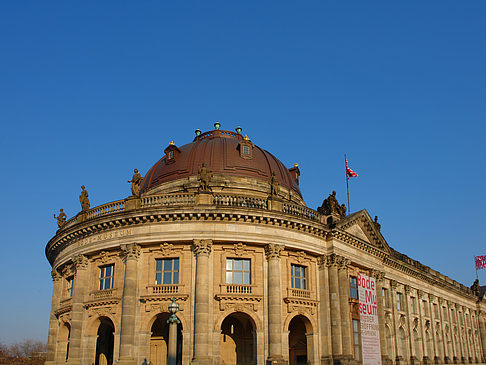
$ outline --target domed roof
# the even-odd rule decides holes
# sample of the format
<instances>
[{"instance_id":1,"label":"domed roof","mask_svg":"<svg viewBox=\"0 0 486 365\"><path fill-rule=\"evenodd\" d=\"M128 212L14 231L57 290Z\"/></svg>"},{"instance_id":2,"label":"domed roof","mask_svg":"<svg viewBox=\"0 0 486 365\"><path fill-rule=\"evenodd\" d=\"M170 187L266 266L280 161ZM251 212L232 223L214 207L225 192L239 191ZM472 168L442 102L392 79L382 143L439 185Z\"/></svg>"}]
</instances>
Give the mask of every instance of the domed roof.
<instances>
[{"instance_id":1,"label":"domed roof","mask_svg":"<svg viewBox=\"0 0 486 365\"><path fill-rule=\"evenodd\" d=\"M216 174L255 178L270 181L273 172L275 172L279 185L295 192L302 198L298 183L298 169L295 165L290 171L276 158L270 153L252 143L247 137L235 132L217 129L196 136L192 143L178 147L172 142L164 151L165 155L146 173L141 189L141 194L161 184L199 174L198 170L204 163L206 167L212 174Z\"/></svg>"}]
</instances>

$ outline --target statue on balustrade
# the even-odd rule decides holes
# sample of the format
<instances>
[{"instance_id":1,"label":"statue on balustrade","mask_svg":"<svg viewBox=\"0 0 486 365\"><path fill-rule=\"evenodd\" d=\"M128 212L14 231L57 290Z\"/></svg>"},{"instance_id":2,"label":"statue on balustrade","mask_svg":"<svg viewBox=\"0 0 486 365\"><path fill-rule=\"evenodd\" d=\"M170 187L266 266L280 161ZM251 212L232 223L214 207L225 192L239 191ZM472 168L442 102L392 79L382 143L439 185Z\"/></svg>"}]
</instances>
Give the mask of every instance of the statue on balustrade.
<instances>
[{"instance_id":1,"label":"statue on balustrade","mask_svg":"<svg viewBox=\"0 0 486 365\"><path fill-rule=\"evenodd\" d=\"M201 191L208 191L210 190L209 183L212 177L211 171L208 170L205 163L202 163L202 166L199 168L198 173L198 178L200 182L200 183L199 187Z\"/></svg>"},{"instance_id":2,"label":"statue on balustrade","mask_svg":"<svg viewBox=\"0 0 486 365\"><path fill-rule=\"evenodd\" d=\"M67 215L64 213L62 208L61 208L58 216L56 217L55 213L54 216L54 218L57 219L58 228L61 229L64 225L66 222Z\"/></svg>"},{"instance_id":3,"label":"statue on balustrade","mask_svg":"<svg viewBox=\"0 0 486 365\"><path fill-rule=\"evenodd\" d=\"M270 195L273 196L278 196L279 188L279 184L278 179L275 172L272 172L272 174L270 182Z\"/></svg>"},{"instance_id":4,"label":"statue on balustrade","mask_svg":"<svg viewBox=\"0 0 486 365\"><path fill-rule=\"evenodd\" d=\"M317 209L319 213L326 215L330 215L335 214L342 218L346 216L346 208L345 204L339 205L339 204L336 198L336 192L332 190L332 194L328 195L330 196L324 200L321 206Z\"/></svg>"},{"instance_id":5,"label":"statue on balustrade","mask_svg":"<svg viewBox=\"0 0 486 365\"><path fill-rule=\"evenodd\" d=\"M140 195L141 185L143 181L143 179L141 175L138 170L139 169L134 169L134 174L131 180L127 181L130 183L131 183L131 188L132 196L138 197Z\"/></svg>"},{"instance_id":6,"label":"statue on balustrade","mask_svg":"<svg viewBox=\"0 0 486 365\"><path fill-rule=\"evenodd\" d=\"M89 210L90 206L90 203L88 197L88 193L85 189L85 188L84 184L81 188L82 188L82 191L79 197L82 208L82 211L86 211Z\"/></svg>"}]
</instances>

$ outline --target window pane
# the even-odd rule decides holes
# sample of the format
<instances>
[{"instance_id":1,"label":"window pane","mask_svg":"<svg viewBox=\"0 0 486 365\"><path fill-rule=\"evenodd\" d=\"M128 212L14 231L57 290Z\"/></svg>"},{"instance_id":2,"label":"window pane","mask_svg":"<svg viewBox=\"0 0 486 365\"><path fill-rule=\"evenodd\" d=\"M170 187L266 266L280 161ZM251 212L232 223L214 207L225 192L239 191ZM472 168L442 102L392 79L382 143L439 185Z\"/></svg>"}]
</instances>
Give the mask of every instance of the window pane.
<instances>
[{"instance_id":1,"label":"window pane","mask_svg":"<svg viewBox=\"0 0 486 365\"><path fill-rule=\"evenodd\" d=\"M244 281L243 283L247 285L251 284L250 279L250 274L249 272L245 272L244 275Z\"/></svg>"},{"instance_id":2,"label":"window pane","mask_svg":"<svg viewBox=\"0 0 486 365\"><path fill-rule=\"evenodd\" d=\"M178 259L174 259L173 268L174 271L178 271L179 269L179 259L177 258Z\"/></svg>"},{"instance_id":3,"label":"window pane","mask_svg":"<svg viewBox=\"0 0 486 365\"><path fill-rule=\"evenodd\" d=\"M226 283L229 284L233 284L232 276L232 272L228 271L226 273Z\"/></svg>"},{"instance_id":4,"label":"window pane","mask_svg":"<svg viewBox=\"0 0 486 365\"><path fill-rule=\"evenodd\" d=\"M302 289L307 289L306 279L304 277L302 280Z\"/></svg>"},{"instance_id":5,"label":"window pane","mask_svg":"<svg viewBox=\"0 0 486 365\"><path fill-rule=\"evenodd\" d=\"M241 271L243 269L242 260L234 260L234 270L238 270Z\"/></svg>"},{"instance_id":6,"label":"window pane","mask_svg":"<svg viewBox=\"0 0 486 365\"><path fill-rule=\"evenodd\" d=\"M301 284L300 279L295 278L297 279L294 280L295 288L299 289L301 288Z\"/></svg>"},{"instance_id":7,"label":"window pane","mask_svg":"<svg viewBox=\"0 0 486 365\"><path fill-rule=\"evenodd\" d=\"M172 260L170 259L166 260L164 260L164 271L170 271L172 268Z\"/></svg>"},{"instance_id":8,"label":"window pane","mask_svg":"<svg viewBox=\"0 0 486 365\"><path fill-rule=\"evenodd\" d=\"M243 284L243 277L242 272L237 271L235 272L234 273L234 284Z\"/></svg>"},{"instance_id":9,"label":"window pane","mask_svg":"<svg viewBox=\"0 0 486 365\"><path fill-rule=\"evenodd\" d=\"M179 280L179 272L177 271L176 270L173 274L173 284L178 284Z\"/></svg>"},{"instance_id":10,"label":"window pane","mask_svg":"<svg viewBox=\"0 0 486 365\"><path fill-rule=\"evenodd\" d=\"M104 281L104 289L109 289L110 287L110 279L108 278L107 277Z\"/></svg>"},{"instance_id":11,"label":"window pane","mask_svg":"<svg viewBox=\"0 0 486 365\"><path fill-rule=\"evenodd\" d=\"M250 271L250 260L244 260L244 270L246 271Z\"/></svg>"},{"instance_id":12,"label":"window pane","mask_svg":"<svg viewBox=\"0 0 486 365\"><path fill-rule=\"evenodd\" d=\"M228 270L232 270L232 259L227 259L226 262L226 269Z\"/></svg>"},{"instance_id":13,"label":"window pane","mask_svg":"<svg viewBox=\"0 0 486 365\"><path fill-rule=\"evenodd\" d=\"M163 284L171 284L171 272L164 272L163 277Z\"/></svg>"},{"instance_id":14,"label":"window pane","mask_svg":"<svg viewBox=\"0 0 486 365\"><path fill-rule=\"evenodd\" d=\"M161 278L161 273L159 272L157 273L156 274L156 285L160 285L162 283Z\"/></svg>"},{"instance_id":15,"label":"window pane","mask_svg":"<svg viewBox=\"0 0 486 365\"><path fill-rule=\"evenodd\" d=\"M156 271L161 271L162 269L162 260L158 260L160 259L156 260Z\"/></svg>"}]
</instances>

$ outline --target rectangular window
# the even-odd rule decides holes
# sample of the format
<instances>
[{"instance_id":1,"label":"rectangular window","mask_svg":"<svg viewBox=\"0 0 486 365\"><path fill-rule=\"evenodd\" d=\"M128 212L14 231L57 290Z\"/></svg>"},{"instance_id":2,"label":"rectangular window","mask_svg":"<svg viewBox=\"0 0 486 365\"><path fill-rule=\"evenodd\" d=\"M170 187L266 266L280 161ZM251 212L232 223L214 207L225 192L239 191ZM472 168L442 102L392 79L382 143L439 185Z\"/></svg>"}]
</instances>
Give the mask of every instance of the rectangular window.
<instances>
[{"instance_id":1,"label":"rectangular window","mask_svg":"<svg viewBox=\"0 0 486 365\"><path fill-rule=\"evenodd\" d=\"M383 306L384 308L388 308L389 306L389 296L388 289L386 288L382 288L382 296Z\"/></svg>"},{"instance_id":2,"label":"rectangular window","mask_svg":"<svg viewBox=\"0 0 486 365\"><path fill-rule=\"evenodd\" d=\"M74 277L72 276L66 279L66 293L68 297L72 297L73 293L73 291Z\"/></svg>"},{"instance_id":3,"label":"rectangular window","mask_svg":"<svg viewBox=\"0 0 486 365\"><path fill-rule=\"evenodd\" d=\"M423 304L423 308L424 316L429 316L429 309L427 301L423 300L422 303Z\"/></svg>"},{"instance_id":4,"label":"rectangular window","mask_svg":"<svg viewBox=\"0 0 486 365\"><path fill-rule=\"evenodd\" d=\"M354 299L358 299L358 295L357 278L355 277L350 277L350 298Z\"/></svg>"},{"instance_id":5,"label":"rectangular window","mask_svg":"<svg viewBox=\"0 0 486 365\"><path fill-rule=\"evenodd\" d=\"M397 293L397 309L398 311L402 311L405 310L404 301L404 297L402 293Z\"/></svg>"},{"instance_id":6,"label":"rectangular window","mask_svg":"<svg viewBox=\"0 0 486 365\"><path fill-rule=\"evenodd\" d=\"M291 287L297 289L307 289L306 271L306 267L292 264L291 267Z\"/></svg>"},{"instance_id":7,"label":"rectangular window","mask_svg":"<svg viewBox=\"0 0 486 365\"><path fill-rule=\"evenodd\" d=\"M244 147L243 145L243 151L242 151L244 155L249 155L250 153L250 147L245 145Z\"/></svg>"},{"instance_id":8,"label":"rectangular window","mask_svg":"<svg viewBox=\"0 0 486 365\"><path fill-rule=\"evenodd\" d=\"M438 305L434 303L433 305L434 315L434 316L437 320L439 316Z\"/></svg>"},{"instance_id":9,"label":"rectangular window","mask_svg":"<svg viewBox=\"0 0 486 365\"><path fill-rule=\"evenodd\" d=\"M100 290L111 289L113 288L114 276L114 264L113 264L101 267L100 268Z\"/></svg>"},{"instance_id":10,"label":"rectangular window","mask_svg":"<svg viewBox=\"0 0 486 365\"><path fill-rule=\"evenodd\" d=\"M416 298L414 297L410 297L410 301L411 311L412 314L416 314L417 312Z\"/></svg>"},{"instance_id":11,"label":"rectangular window","mask_svg":"<svg viewBox=\"0 0 486 365\"><path fill-rule=\"evenodd\" d=\"M169 284L179 284L179 258L172 258L168 259L156 259L156 275L155 279L156 285Z\"/></svg>"},{"instance_id":12,"label":"rectangular window","mask_svg":"<svg viewBox=\"0 0 486 365\"><path fill-rule=\"evenodd\" d=\"M226 258L226 283L228 284L247 285L251 285L251 280L250 259L242 259Z\"/></svg>"},{"instance_id":13,"label":"rectangular window","mask_svg":"<svg viewBox=\"0 0 486 365\"><path fill-rule=\"evenodd\" d=\"M445 306L441 308L443 308L443 316L442 320L445 321L449 320L448 319L448 312L446 307Z\"/></svg>"},{"instance_id":14,"label":"rectangular window","mask_svg":"<svg viewBox=\"0 0 486 365\"><path fill-rule=\"evenodd\" d=\"M360 321L358 320L354 320L353 318L353 338L354 348L355 360L360 362L361 358L361 338Z\"/></svg>"},{"instance_id":15,"label":"rectangular window","mask_svg":"<svg viewBox=\"0 0 486 365\"><path fill-rule=\"evenodd\" d=\"M169 151L168 155L168 159L170 160L174 159L174 151L172 150L173 151Z\"/></svg>"},{"instance_id":16,"label":"rectangular window","mask_svg":"<svg viewBox=\"0 0 486 365\"><path fill-rule=\"evenodd\" d=\"M453 324L454 323L456 323L456 318L455 316L454 309L451 309L451 315Z\"/></svg>"}]
</instances>

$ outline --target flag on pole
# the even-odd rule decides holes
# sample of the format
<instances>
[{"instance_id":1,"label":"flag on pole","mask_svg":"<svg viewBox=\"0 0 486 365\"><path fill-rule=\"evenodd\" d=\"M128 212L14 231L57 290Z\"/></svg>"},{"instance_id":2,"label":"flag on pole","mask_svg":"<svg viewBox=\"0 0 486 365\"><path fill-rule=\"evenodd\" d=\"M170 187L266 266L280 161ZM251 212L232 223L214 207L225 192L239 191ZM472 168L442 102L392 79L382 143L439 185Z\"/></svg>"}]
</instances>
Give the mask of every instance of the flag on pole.
<instances>
[{"instance_id":1,"label":"flag on pole","mask_svg":"<svg viewBox=\"0 0 486 365\"><path fill-rule=\"evenodd\" d=\"M484 256L475 256L475 258L476 270L485 268L486 266L486 255L482 255Z\"/></svg>"},{"instance_id":2,"label":"flag on pole","mask_svg":"<svg viewBox=\"0 0 486 365\"><path fill-rule=\"evenodd\" d=\"M346 166L346 174L348 181L350 177L358 177L358 174L349 168L347 158L345 158Z\"/></svg>"}]
</instances>

